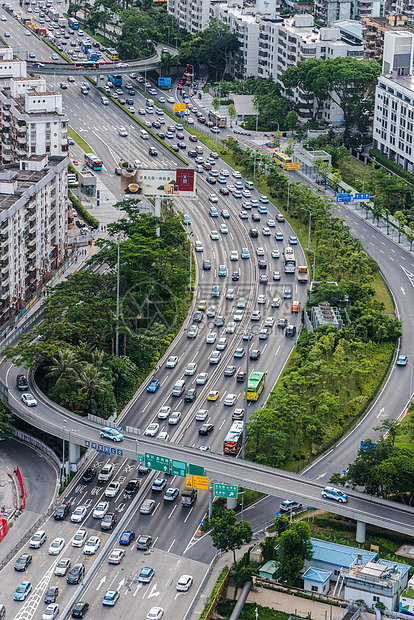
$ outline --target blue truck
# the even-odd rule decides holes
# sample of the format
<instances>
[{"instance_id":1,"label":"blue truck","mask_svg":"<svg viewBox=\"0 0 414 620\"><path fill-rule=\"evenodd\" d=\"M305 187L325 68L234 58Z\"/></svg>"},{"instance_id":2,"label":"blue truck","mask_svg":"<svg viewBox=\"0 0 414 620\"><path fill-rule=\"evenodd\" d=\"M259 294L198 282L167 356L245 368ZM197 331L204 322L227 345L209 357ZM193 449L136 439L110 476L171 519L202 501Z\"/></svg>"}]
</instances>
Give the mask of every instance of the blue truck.
<instances>
[{"instance_id":1,"label":"blue truck","mask_svg":"<svg viewBox=\"0 0 414 620\"><path fill-rule=\"evenodd\" d=\"M122 75L108 75L108 80L115 86L122 86Z\"/></svg>"}]
</instances>

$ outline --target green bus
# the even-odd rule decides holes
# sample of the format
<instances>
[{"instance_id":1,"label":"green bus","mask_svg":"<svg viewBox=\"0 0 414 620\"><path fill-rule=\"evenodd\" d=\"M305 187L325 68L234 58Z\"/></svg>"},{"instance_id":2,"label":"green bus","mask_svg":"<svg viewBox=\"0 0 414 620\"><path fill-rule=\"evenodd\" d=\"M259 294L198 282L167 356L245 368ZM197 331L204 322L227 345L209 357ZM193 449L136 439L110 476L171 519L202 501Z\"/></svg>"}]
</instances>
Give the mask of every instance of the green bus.
<instances>
[{"instance_id":1,"label":"green bus","mask_svg":"<svg viewBox=\"0 0 414 620\"><path fill-rule=\"evenodd\" d=\"M248 380L247 387L247 401L257 401L264 387L266 379L267 373L263 372L253 371L250 376Z\"/></svg>"}]
</instances>

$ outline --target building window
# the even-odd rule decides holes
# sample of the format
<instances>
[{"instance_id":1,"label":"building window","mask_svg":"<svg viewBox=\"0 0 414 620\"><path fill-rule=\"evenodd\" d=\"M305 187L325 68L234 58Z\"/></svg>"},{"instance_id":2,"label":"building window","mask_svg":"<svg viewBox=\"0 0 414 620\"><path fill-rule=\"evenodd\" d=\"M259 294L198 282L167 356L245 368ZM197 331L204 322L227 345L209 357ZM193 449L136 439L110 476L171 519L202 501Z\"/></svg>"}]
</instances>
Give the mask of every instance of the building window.
<instances>
[{"instance_id":1,"label":"building window","mask_svg":"<svg viewBox=\"0 0 414 620\"><path fill-rule=\"evenodd\" d=\"M390 127L390 132L394 134L396 133L396 126L391 124Z\"/></svg>"},{"instance_id":2,"label":"building window","mask_svg":"<svg viewBox=\"0 0 414 620\"><path fill-rule=\"evenodd\" d=\"M340 571L335 569L334 571L334 575L339 575L340 573Z\"/></svg>"},{"instance_id":3,"label":"building window","mask_svg":"<svg viewBox=\"0 0 414 620\"><path fill-rule=\"evenodd\" d=\"M393 100L392 99L391 105L392 109L396 111L397 111L397 102Z\"/></svg>"},{"instance_id":4,"label":"building window","mask_svg":"<svg viewBox=\"0 0 414 620\"><path fill-rule=\"evenodd\" d=\"M402 115L406 115L406 110L407 110L405 106L402 105L401 104L400 109Z\"/></svg>"},{"instance_id":5,"label":"building window","mask_svg":"<svg viewBox=\"0 0 414 620\"><path fill-rule=\"evenodd\" d=\"M314 592L318 592L318 587L313 585L311 587L311 591Z\"/></svg>"},{"instance_id":6,"label":"building window","mask_svg":"<svg viewBox=\"0 0 414 620\"><path fill-rule=\"evenodd\" d=\"M373 596L373 602L378 602L380 601L380 597L378 596Z\"/></svg>"},{"instance_id":7,"label":"building window","mask_svg":"<svg viewBox=\"0 0 414 620\"><path fill-rule=\"evenodd\" d=\"M387 88L389 89L387 89L390 94L394 94L394 89L390 87Z\"/></svg>"},{"instance_id":8,"label":"building window","mask_svg":"<svg viewBox=\"0 0 414 620\"><path fill-rule=\"evenodd\" d=\"M396 92L396 96L401 99L402 99L402 93L398 92Z\"/></svg>"},{"instance_id":9,"label":"building window","mask_svg":"<svg viewBox=\"0 0 414 620\"><path fill-rule=\"evenodd\" d=\"M411 150L412 150L410 146L406 146L406 153L409 155L411 155Z\"/></svg>"}]
</instances>

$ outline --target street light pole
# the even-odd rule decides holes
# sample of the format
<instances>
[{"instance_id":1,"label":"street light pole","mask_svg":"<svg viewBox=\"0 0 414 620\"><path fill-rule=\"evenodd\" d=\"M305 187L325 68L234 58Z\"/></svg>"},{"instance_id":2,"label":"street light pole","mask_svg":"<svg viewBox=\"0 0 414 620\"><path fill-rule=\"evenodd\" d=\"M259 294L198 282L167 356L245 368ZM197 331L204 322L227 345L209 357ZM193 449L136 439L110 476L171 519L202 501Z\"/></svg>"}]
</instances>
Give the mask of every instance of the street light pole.
<instances>
[{"instance_id":1,"label":"street light pole","mask_svg":"<svg viewBox=\"0 0 414 620\"><path fill-rule=\"evenodd\" d=\"M287 216L289 212L289 207L290 191L290 180L288 177L288 185L287 202Z\"/></svg>"},{"instance_id":2,"label":"street light pole","mask_svg":"<svg viewBox=\"0 0 414 620\"><path fill-rule=\"evenodd\" d=\"M63 486L65 485L66 481L65 459L65 435L66 423L66 419L64 419L63 428L63 446L62 448L63 452L62 461L63 465L62 470L62 474Z\"/></svg>"},{"instance_id":3,"label":"street light pole","mask_svg":"<svg viewBox=\"0 0 414 620\"><path fill-rule=\"evenodd\" d=\"M309 225L308 240L308 244L307 248L309 252L310 247L310 243L311 227L311 220L312 214L310 210L306 208L302 207L301 206L301 210L306 210L309 214L310 219L309 220Z\"/></svg>"},{"instance_id":4,"label":"street light pole","mask_svg":"<svg viewBox=\"0 0 414 620\"><path fill-rule=\"evenodd\" d=\"M413 384L413 364L407 361L407 364L411 367L410 384L410 395L409 400L411 405L412 396L413 392L412 388Z\"/></svg>"},{"instance_id":5,"label":"street light pole","mask_svg":"<svg viewBox=\"0 0 414 620\"><path fill-rule=\"evenodd\" d=\"M312 254L314 255L313 270L312 283L314 282L315 278L315 273L316 259L316 255L314 251L309 248L308 247L308 252L314 253Z\"/></svg>"},{"instance_id":6,"label":"street light pole","mask_svg":"<svg viewBox=\"0 0 414 620\"><path fill-rule=\"evenodd\" d=\"M116 311L116 324L115 345L115 356L119 358L119 310L120 302L119 298L120 294L120 234L117 237L117 287L116 292L117 290Z\"/></svg>"}]
</instances>

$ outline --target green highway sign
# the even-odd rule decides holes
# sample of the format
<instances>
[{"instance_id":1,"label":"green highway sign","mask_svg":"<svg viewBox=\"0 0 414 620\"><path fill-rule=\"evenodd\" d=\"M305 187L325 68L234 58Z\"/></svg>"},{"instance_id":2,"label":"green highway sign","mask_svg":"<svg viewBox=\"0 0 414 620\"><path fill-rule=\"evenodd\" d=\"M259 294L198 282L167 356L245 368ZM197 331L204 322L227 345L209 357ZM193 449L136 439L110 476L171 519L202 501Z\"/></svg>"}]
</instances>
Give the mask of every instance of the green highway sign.
<instances>
[{"instance_id":1,"label":"green highway sign","mask_svg":"<svg viewBox=\"0 0 414 620\"><path fill-rule=\"evenodd\" d=\"M170 460L169 458L149 453L145 453L145 466L152 469L166 473L170 473Z\"/></svg>"},{"instance_id":2,"label":"green highway sign","mask_svg":"<svg viewBox=\"0 0 414 620\"><path fill-rule=\"evenodd\" d=\"M214 496L217 497L233 498L237 498L238 492L238 487L233 485L221 484L214 484Z\"/></svg>"},{"instance_id":3,"label":"green highway sign","mask_svg":"<svg viewBox=\"0 0 414 620\"><path fill-rule=\"evenodd\" d=\"M183 461L172 459L171 462L171 474L176 476L185 477L187 473L187 463Z\"/></svg>"},{"instance_id":4,"label":"green highway sign","mask_svg":"<svg viewBox=\"0 0 414 620\"><path fill-rule=\"evenodd\" d=\"M137 462L140 463L144 463L144 455L140 454L137 454Z\"/></svg>"},{"instance_id":5,"label":"green highway sign","mask_svg":"<svg viewBox=\"0 0 414 620\"><path fill-rule=\"evenodd\" d=\"M200 466L194 465L190 463L188 466L188 474L193 475L200 476L204 477L205 473L204 467Z\"/></svg>"}]
</instances>

